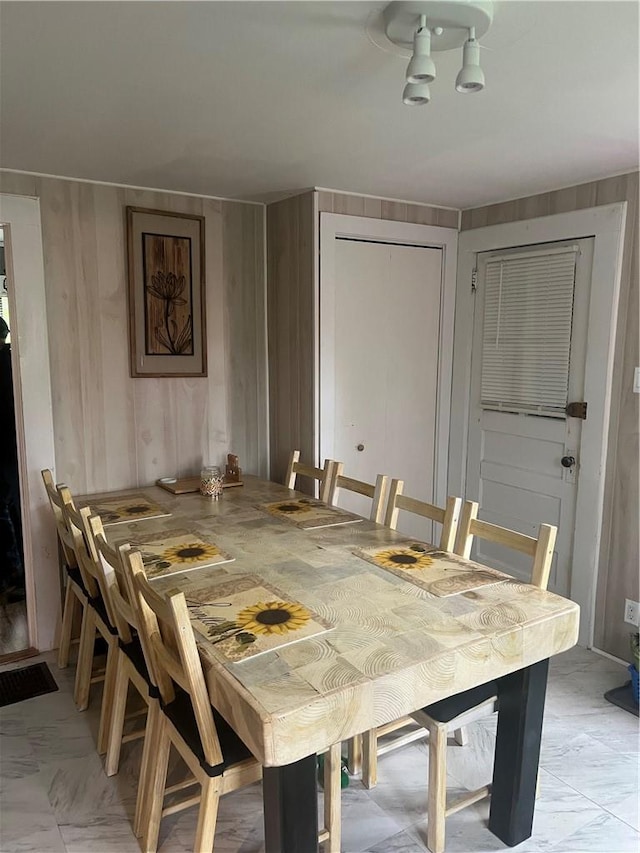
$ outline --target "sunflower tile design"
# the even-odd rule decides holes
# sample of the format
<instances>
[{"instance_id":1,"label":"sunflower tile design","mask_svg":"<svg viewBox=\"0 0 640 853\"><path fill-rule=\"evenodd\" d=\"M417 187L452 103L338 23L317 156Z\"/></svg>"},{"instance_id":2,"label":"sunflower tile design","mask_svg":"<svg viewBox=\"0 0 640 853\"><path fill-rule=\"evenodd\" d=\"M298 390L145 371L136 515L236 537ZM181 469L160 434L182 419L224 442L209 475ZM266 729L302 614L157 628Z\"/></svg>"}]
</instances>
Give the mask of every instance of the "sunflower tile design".
<instances>
[{"instance_id":1,"label":"sunflower tile design","mask_svg":"<svg viewBox=\"0 0 640 853\"><path fill-rule=\"evenodd\" d=\"M510 579L507 575L492 569L473 564L448 553L436 550L431 546L418 542L413 542L405 545L383 548L357 549L354 553L363 559L387 570L437 597L445 597L471 591L487 585L497 584Z\"/></svg>"},{"instance_id":2,"label":"sunflower tile design","mask_svg":"<svg viewBox=\"0 0 640 853\"><path fill-rule=\"evenodd\" d=\"M221 599L188 603L194 629L206 638L226 660L234 663L328 631L333 626L304 605L273 586L257 579L258 583L248 589L239 577L239 591L231 593L232 583L226 584L230 594Z\"/></svg>"},{"instance_id":3,"label":"sunflower tile design","mask_svg":"<svg viewBox=\"0 0 640 853\"><path fill-rule=\"evenodd\" d=\"M232 561L234 557L223 551L211 540L203 538L200 534L184 529L177 529L130 540L133 547L139 548L148 577L152 579L181 572Z\"/></svg>"},{"instance_id":4,"label":"sunflower tile design","mask_svg":"<svg viewBox=\"0 0 640 853\"><path fill-rule=\"evenodd\" d=\"M361 522L362 518L337 507L333 507L311 498L301 498L262 504L259 508L276 517L293 523L302 529L309 530Z\"/></svg>"},{"instance_id":5,"label":"sunflower tile design","mask_svg":"<svg viewBox=\"0 0 640 853\"><path fill-rule=\"evenodd\" d=\"M169 516L172 514L159 504L142 494L131 494L125 496L113 498L106 498L88 504L95 513L100 516L104 526L122 523Z\"/></svg>"}]
</instances>

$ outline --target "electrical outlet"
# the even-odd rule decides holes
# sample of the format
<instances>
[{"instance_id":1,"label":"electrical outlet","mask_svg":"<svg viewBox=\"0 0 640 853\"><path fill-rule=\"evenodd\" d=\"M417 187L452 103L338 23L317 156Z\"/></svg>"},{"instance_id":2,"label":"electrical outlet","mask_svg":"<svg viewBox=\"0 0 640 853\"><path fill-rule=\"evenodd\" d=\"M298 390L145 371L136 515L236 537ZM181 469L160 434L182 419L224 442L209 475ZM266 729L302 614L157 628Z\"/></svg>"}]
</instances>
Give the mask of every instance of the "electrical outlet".
<instances>
[{"instance_id":1,"label":"electrical outlet","mask_svg":"<svg viewBox=\"0 0 640 853\"><path fill-rule=\"evenodd\" d=\"M639 626L640 612L640 603L632 600L626 599L625 602L624 621L637 627Z\"/></svg>"}]
</instances>

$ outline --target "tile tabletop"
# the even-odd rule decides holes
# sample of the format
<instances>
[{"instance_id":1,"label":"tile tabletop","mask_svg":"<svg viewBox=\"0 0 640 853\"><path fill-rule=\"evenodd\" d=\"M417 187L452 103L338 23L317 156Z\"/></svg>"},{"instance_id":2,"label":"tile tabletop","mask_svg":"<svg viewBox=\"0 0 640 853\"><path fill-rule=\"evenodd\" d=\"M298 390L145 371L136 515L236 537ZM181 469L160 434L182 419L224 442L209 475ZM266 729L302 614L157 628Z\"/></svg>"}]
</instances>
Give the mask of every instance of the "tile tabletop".
<instances>
[{"instance_id":1,"label":"tile tabletop","mask_svg":"<svg viewBox=\"0 0 640 853\"><path fill-rule=\"evenodd\" d=\"M116 524L105 529L112 544L143 541L180 527L232 557L234 561L158 577L153 582L159 590L182 590L192 604L211 602L216 589L229 597L259 579L278 591L277 600L256 602L277 611L256 616L260 609L242 611L244 620L222 645L214 629L209 638L194 624L212 701L266 767L289 764L341 740L400 717L440 699L530 665L573 647L577 639L579 607L573 602L467 560L445 554L394 531L367 521L305 530L263 507L304 497L282 486L246 475L244 487L226 491L219 502L193 494L174 496L155 486L134 490L162 507L168 516ZM236 660L224 651L243 634L270 631L275 623L283 641L261 653ZM307 612L326 629L297 641L296 628L305 623ZM418 554L415 579L408 561L397 554Z\"/></svg>"}]
</instances>

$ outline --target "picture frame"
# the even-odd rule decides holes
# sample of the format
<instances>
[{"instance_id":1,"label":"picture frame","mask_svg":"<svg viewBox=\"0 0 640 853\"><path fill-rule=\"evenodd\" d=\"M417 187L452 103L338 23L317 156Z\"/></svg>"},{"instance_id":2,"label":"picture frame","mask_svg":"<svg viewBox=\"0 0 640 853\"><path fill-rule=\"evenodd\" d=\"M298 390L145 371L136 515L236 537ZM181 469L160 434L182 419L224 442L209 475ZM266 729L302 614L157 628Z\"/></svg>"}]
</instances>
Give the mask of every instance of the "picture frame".
<instances>
[{"instance_id":1,"label":"picture frame","mask_svg":"<svg viewBox=\"0 0 640 853\"><path fill-rule=\"evenodd\" d=\"M203 377L207 375L207 357L205 303L205 220L203 216L127 206L126 212L130 358L131 377Z\"/></svg>"}]
</instances>

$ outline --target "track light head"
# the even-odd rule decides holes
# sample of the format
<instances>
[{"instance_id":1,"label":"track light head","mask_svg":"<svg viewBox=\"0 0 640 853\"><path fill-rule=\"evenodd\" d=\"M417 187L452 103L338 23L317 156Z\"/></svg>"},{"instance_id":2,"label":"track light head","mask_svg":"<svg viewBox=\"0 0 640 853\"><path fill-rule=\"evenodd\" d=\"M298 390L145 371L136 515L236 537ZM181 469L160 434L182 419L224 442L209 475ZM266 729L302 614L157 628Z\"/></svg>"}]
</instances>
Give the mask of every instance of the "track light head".
<instances>
[{"instance_id":1,"label":"track light head","mask_svg":"<svg viewBox=\"0 0 640 853\"><path fill-rule=\"evenodd\" d=\"M406 79L408 83L428 83L433 81L436 76L436 70L435 65L431 57L431 33L426 24L424 16L422 16L420 27L416 31L414 35L413 50L413 54L407 68L406 75Z\"/></svg>"},{"instance_id":2,"label":"track light head","mask_svg":"<svg viewBox=\"0 0 640 853\"><path fill-rule=\"evenodd\" d=\"M403 104L413 106L425 105L430 101L431 97L429 86L426 82L421 82L419 83L407 83L403 92Z\"/></svg>"},{"instance_id":3,"label":"track light head","mask_svg":"<svg viewBox=\"0 0 640 853\"><path fill-rule=\"evenodd\" d=\"M457 76L455 86L457 92L462 93L470 93L477 92L483 89L485 85L485 79L484 74L480 66L480 47L479 43L475 37L475 29L470 27L469 36L463 47L463 65Z\"/></svg>"}]
</instances>

